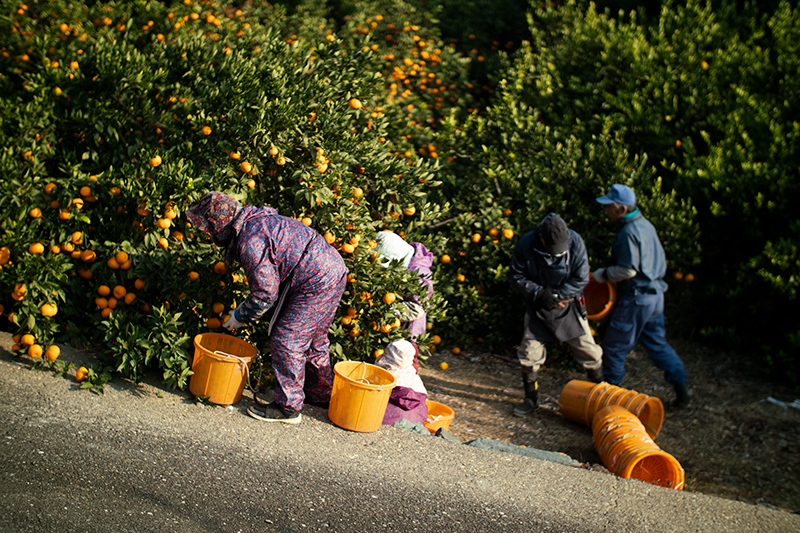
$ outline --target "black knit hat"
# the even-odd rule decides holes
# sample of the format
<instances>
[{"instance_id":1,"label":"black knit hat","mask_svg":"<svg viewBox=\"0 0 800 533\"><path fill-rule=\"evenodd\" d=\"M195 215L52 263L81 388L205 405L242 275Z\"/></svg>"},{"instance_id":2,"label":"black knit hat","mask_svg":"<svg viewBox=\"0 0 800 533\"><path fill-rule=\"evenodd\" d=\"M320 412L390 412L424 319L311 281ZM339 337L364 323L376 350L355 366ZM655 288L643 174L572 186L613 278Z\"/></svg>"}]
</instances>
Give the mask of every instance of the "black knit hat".
<instances>
[{"instance_id":1,"label":"black knit hat","mask_svg":"<svg viewBox=\"0 0 800 533\"><path fill-rule=\"evenodd\" d=\"M567 251L569 244L569 235L566 223L557 214L551 213L546 215L539 227L545 250L550 254L557 255Z\"/></svg>"}]
</instances>

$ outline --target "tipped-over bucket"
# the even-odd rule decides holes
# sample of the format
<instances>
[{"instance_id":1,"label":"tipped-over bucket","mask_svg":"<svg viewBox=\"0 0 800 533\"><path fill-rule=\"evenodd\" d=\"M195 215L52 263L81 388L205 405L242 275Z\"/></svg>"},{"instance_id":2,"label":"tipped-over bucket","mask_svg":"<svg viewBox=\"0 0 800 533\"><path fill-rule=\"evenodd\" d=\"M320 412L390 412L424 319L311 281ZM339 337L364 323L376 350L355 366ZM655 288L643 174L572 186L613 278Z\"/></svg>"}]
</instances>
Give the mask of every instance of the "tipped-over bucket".
<instances>
[{"instance_id":1,"label":"tipped-over bucket","mask_svg":"<svg viewBox=\"0 0 800 533\"><path fill-rule=\"evenodd\" d=\"M564 386L559 397L559 408L562 416L571 420L588 425L592 421L587 419L586 414L587 401L596 384L596 383L579 380L572 380Z\"/></svg>"},{"instance_id":2,"label":"tipped-over bucket","mask_svg":"<svg viewBox=\"0 0 800 533\"><path fill-rule=\"evenodd\" d=\"M330 420L339 427L358 432L373 432L380 428L392 390L395 385L395 377L385 369L364 362L350 361L341 361L334 366L334 380L332 394L328 414Z\"/></svg>"},{"instance_id":3,"label":"tipped-over bucket","mask_svg":"<svg viewBox=\"0 0 800 533\"><path fill-rule=\"evenodd\" d=\"M599 321L605 317L611 310L617 299L616 290L614 284L610 282L599 283L591 276L589 276L589 282L583 289L584 296L587 314L587 319L595 321Z\"/></svg>"},{"instance_id":4,"label":"tipped-over bucket","mask_svg":"<svg viewBox=\"0 0 800 533\"><path fill-rule=\"evenodd\" d=\"M454 417L454 410L443 404L430 400L426 400L426 404L428 409L428 416L424 424L428 431L433 434L440 428L447 430L449 429L450 424Z\"/></svg>"},{"instance_id":5,"label":"tipped-over bucket","mask_svg":"<svg viewBox=\"0 0 800 533\"><path fill-rule=\"evenodd\" d=\"M217 333L205 333L197 335L194 339L195 352L192 365L193 374L190 378L189 387L191 393L199 397L207 397L210 402L221 405L228 405L238 402L241 398L251 363L257 352L256 348L244 340L228 335Z\"/></svg>"}]
</instances>

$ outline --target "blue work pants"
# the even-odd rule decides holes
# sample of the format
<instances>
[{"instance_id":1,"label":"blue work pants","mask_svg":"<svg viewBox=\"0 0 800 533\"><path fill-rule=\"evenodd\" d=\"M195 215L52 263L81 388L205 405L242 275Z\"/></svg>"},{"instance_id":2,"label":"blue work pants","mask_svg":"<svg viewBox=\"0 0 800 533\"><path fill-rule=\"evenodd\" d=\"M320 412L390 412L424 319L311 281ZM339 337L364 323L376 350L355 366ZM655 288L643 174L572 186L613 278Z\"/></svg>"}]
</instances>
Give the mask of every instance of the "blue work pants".
<instances>
[{"instance_id":1,"label":"blue work pants","mask_svg":"<svg viewBox=\"0 0 800 533\"><path fill-rule=\"evenodd\" d=\"M610 384L619 385L625 375L624 364L626 358L639 340L653 363L664 372L666 381L672 384L678 384L687 382L687 375L683 363L675 351L668 343L665 336L664 294L622 295L612 311L607 330L602 341L603 357L603 378Z\"/></svg>"}]
</instances>

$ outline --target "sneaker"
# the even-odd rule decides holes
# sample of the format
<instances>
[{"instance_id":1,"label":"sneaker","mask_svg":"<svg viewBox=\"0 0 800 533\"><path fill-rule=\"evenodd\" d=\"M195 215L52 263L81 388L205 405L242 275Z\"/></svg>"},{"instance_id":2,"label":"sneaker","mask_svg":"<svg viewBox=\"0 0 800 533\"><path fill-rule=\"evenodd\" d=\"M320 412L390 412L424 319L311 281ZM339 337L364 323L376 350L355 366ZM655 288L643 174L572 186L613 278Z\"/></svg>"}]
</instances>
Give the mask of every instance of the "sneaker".
<instances>
[{"instance_id":1,"label":"sneaker","mask_svg":"<svg viewBox=\"0 0 800 533\"><path fill-rule=\"evenodd\" d=\"M523 403L518 406L513 410L513 414L516 416L522 417L527 415L539 408L538 399L526 397Z\"/></svg>"},{"instance_id":2,"label":"sneaker","mask_svg":"<svg viewBox=\"0 0 800 533\"><path fill-rule=\"evenodd\" d=\"M299 424L302 419L302 415L300 411L293 412L284 410L274 402L267 405L258 405L250 406L247 410L248 415L259 420L270 422L280 422L290 424Z\"/></svg>"}]
</instances>

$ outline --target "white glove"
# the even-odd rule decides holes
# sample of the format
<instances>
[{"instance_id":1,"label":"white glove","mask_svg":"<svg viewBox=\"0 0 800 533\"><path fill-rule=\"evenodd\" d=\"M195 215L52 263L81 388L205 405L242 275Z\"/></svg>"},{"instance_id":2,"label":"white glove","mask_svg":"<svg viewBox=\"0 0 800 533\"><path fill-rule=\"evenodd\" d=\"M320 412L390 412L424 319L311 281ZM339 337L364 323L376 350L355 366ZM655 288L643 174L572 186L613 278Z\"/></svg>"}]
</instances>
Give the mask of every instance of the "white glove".
<instances>
[{"instance_id":1,"label":"white glove","mask_svg":"<svg viewBox=\"0 0 800 533\"><path fill-rule=\"evenodd\" d=\"M230 316L228 320L223 324L223 328L224 328L230 331L237 329L243 326L244 324L240 322L236 319L236 310Z\"/></svg>"},{"instance_id":2,"label":"white glove","mask_svg":"<svg viewBox=\"0 0 800 533\"><path fill-rule=\"evenodd\" d=\"M605 270L604 268L600 268L590 275L595 279L593 280L597 281L599 283L605 283L607 280L605 274Z\"/></svg>"}]
</instances>

